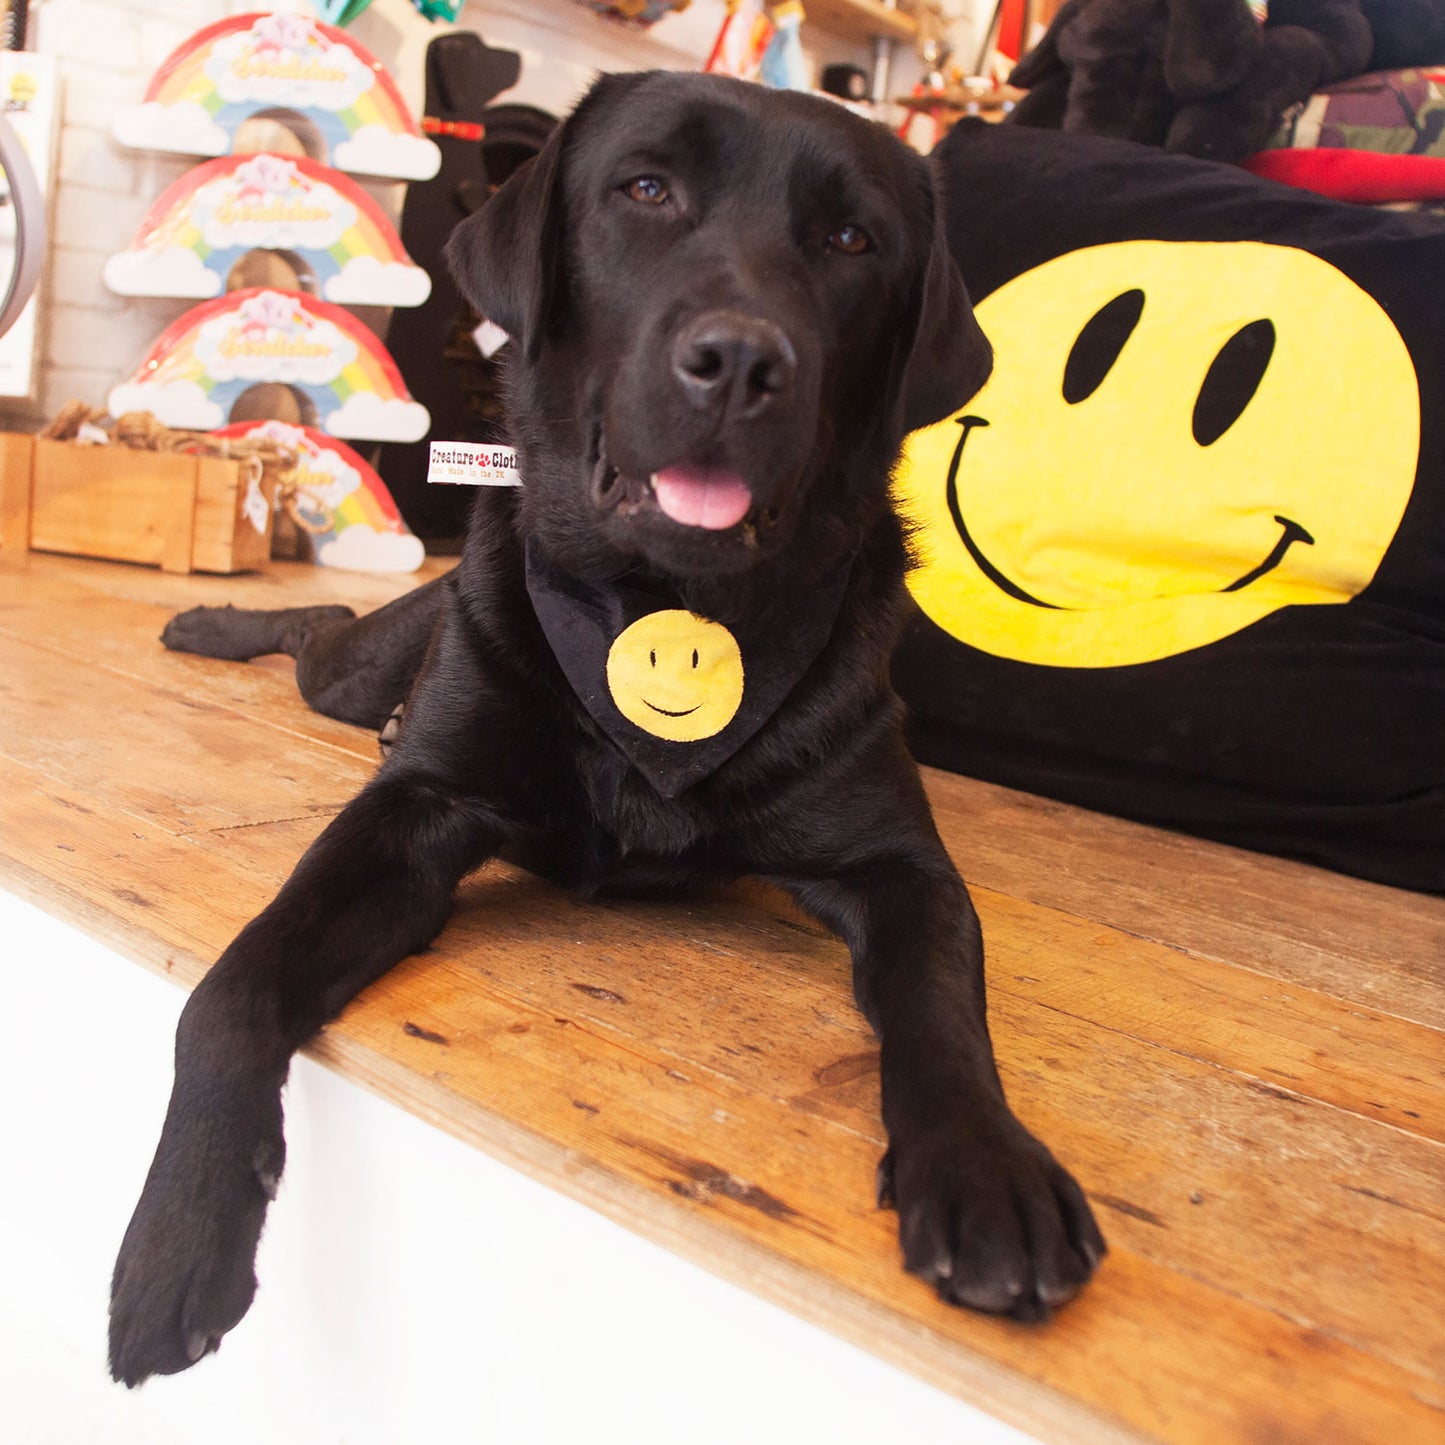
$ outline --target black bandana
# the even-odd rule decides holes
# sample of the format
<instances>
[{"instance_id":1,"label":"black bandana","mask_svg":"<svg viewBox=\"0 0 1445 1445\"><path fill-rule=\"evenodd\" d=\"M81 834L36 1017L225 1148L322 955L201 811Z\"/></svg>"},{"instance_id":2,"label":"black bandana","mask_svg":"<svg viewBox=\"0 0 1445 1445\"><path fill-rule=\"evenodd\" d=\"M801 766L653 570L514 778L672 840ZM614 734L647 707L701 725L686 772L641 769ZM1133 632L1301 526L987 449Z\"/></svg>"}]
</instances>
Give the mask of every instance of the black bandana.
<instances>
[{"instance_id":1,"label":"black bandana","mask_svg":"<svg viewBox=\"0 0 1445 1445\"><path fill-rule=\"evenodd\" d=\"M538 620L567 679L590 715L664 797L675 797L719 768L774 714L823 649L832 631L851 570L845 564L820 585L806 614L792 619L786 636L775 626L726 628L650 592L620 584L595 588L553 568L530 542L525 551L527 588Z\"/></svg>"}]
</instances>

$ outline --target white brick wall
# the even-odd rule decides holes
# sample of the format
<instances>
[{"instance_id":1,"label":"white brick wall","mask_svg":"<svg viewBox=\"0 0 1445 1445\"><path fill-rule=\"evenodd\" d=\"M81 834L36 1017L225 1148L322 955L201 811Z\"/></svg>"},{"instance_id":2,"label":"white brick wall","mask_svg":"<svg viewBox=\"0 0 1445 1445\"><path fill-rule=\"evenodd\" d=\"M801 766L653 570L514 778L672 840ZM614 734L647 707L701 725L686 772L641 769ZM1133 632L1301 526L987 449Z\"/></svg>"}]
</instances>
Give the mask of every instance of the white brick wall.
<instances>
[{"instance_id":1,"label":"white brick wall","mask_svg":"<svg viewBox=\"0 0 1445 1445\"><path fill-rule=\"evenodd\" d=\"M102 406L109 389L132 370L164 327L185 309L185 302L117 297L104 286L100 274L107 256L128 243L160 191L194 163L185 159L145 155L124 149L111 140L107 129L116 107L138 101L153 70L182 41L202 25L252 7L229 0L45 0L31 38L36 48L58 57L62 87L62 119L41 337L40 408L46 418L72 396Z\"/></svg>"},{"instance_id":2,"label":"white brick wall","mask_svg":"<svg viewBox=\"0 0 1445 1445\"><path fill-rule=\"evenodd\" d=\"M63 90L62 125L42 339L40 408L47 417L72 396L102 406L109 389L133 370L165 325L188 309L185 302L116 297L99 278L106 257L128 244L153 201L193 160L129 152L112 141L107 130L116 107L138 101L155 67L192 32L225 16L260 7L257 0L44 0L31 43L59 59ZM523 83L508 97L560 111L581 91L593 69L699 65L722 18L722 0L694 0L690 9L644 35L595 19L568 0L470 0L460 19L492 41L524 50ZM392 70L410 105L419 113L423 94L422 62L426 45L439 29L421 18L408 0L376 0L354 25L352 32ZM378 186L373 193L393 214L403 193L400 186ZM817 58L866 58L844 47L825 43ZM275 8L310 8L299 0ZM374 324L382 318L373 311L362 318Z\"/></svg>"}]
</instances>

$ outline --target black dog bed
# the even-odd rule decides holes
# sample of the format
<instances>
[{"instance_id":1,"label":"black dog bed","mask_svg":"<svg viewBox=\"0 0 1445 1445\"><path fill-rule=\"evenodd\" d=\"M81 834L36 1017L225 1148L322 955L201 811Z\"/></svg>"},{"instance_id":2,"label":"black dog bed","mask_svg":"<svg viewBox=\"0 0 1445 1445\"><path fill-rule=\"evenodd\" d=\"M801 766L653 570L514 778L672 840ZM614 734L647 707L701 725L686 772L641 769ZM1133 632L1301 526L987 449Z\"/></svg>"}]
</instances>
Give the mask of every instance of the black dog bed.
<instances>
[{"instance_id":1,"label":"black dog bed","mask_svg":"<svg viewBox=\"0 0 1445 1445\"><path fill-rule=\"evenodd\" d=\"M998 355L993 379L951 419L913 438L899 473L899 496L921 525L913 590L922 607L895 660L895 682L912 710L911 746L923 761L1046 795L1419 890L1445 891L1445 423L1438 400L1445 371L1445 223L1327 202L1223 167L1099 137L964 125L939 150L949 201L949 238Z\"/></svg>"}]
</instances>

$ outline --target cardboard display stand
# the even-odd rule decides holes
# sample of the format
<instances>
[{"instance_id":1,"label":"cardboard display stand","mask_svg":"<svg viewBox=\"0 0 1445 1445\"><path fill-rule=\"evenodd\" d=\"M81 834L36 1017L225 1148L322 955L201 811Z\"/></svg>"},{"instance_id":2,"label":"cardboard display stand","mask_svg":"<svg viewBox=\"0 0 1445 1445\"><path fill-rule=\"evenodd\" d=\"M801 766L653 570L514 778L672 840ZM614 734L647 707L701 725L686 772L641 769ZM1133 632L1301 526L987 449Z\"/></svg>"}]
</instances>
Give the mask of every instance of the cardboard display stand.
<instances>
[{"instance_id":1,"label":"cardboard display stand","mask_svg":"<svg viewBox=\"0 0 1445 1445\"><path fill-rule=\"evenodd\" d=\"M420 307L433 289L428 272L411 261L385 214L342 170L398 179L426 179L438 170L441 152L424 136L380 62L342 32L305 15L246 14L203 28L177 48L153 75L142 103L117 112L111 131L126 146L220 158L197 166L160 196L130 247L109 258L105 282L120 295L176 295L203 301L166 329L130 379L113 388L107 402L113 414L145 409L170 427L216 430L241 417L312 426L334 437L403 442L419 441L431 427L428 410L413 399L384 344L338 304ZM333 564L404 571L420 563L419 545L396 518L400 531L381 527L387 545L363 548L328 537ZM395 512L385 486L360 456L368 478L359 491ZM305 154L282 154L256 148L260 141Z\"/></svg>"},{"instance_id":2,"label":"cardboard display stand","mask_svg":"<svg viewBox=\"0 0 1445 1445\"><path fill-rule=\"evenodd\" d=\"M194 307L166 329L130 380L112 389L107 403L114 414L146 409L171 427L213 430L227 423L238 400L255 386L271 384L290 394L302 417L334 436L381 440L414 441L425 435L430 424L427 410L411 398L391 356L373 333L345 310L301 293L249 287Z\"/></svg>"},{"instance_id":3,"label":"cardboard display stand","mask_svg":"<svg viewBox=\"0 0 1445 1445\"><path fill-rule=\"evenodd\" d=\"M235 151L238 131L258 116L290 125L310 157L344 171L397 179L427 179L441 164L437 146L423 135L385 69L367 50L345 33L308 16L288 13L249 13L218 22L195 33L164 61L149 83L143 102L118 111L111 132L126 147L212 157Z\"/></svg>"},{"instance_id":4,"label":"cardboard display stand","mask_svg":"<svg viewBox=\"0 0 1445 1445\"><path fill-rule=\"evenodd\" d=\"M236 288L232 278L254 252L263 251L284 259L293 277L293 290L305 285L333 304L420 306L432 291L428 273L412 262L384 211L351 179L308 159L260 153L219 158L191 169L159 197L130 246L110 258L103 273L107 286L118 294L209 299Z\"/></svg>"}]
</instances>

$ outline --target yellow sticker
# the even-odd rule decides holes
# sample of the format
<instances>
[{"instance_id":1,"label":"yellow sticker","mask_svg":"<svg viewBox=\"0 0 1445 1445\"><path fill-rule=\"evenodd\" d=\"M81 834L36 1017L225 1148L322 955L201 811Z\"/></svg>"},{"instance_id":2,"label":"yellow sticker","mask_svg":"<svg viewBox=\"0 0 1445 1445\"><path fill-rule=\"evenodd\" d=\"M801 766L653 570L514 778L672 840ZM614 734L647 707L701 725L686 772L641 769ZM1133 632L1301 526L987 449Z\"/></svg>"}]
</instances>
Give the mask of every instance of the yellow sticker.
<instances>
[{"instance_id":1,"label":"yellow sticker","mask_svg":"<svg viewBox=\"0 0 1445 1445\"><path fill-rule=\"evenodd\" d=\"M1070 252L1012 280L978 305L978 318L997 349L990 382L957 416L910 436L895 479L899 506L918 526L919 565L909 587L927 616L958 640L994 655L1046 666L1107 667L1155 661L1225 638L1285 606L1347 603L1370 582L1398 528L1415 481L1420 429L1418 381L1406 344L1380 304L1342 273L1311 253L1269 244L1133 241Z\"/></svg>"},{"instance_id":2,"label":"yellow sticker","mask_svg":"<svg viewBox=\"0 0 1445 1445\"><path fill-rule=\"evenodd\" d=\"M745 684L740 647L727 627L684 610L676 609L650 613L630 625L614 640L607 658L607 683L617 708L628 721L648 733L668 741L693 742L714 736L731 722L741 703Z\"/></svg>"}]
</instances>

